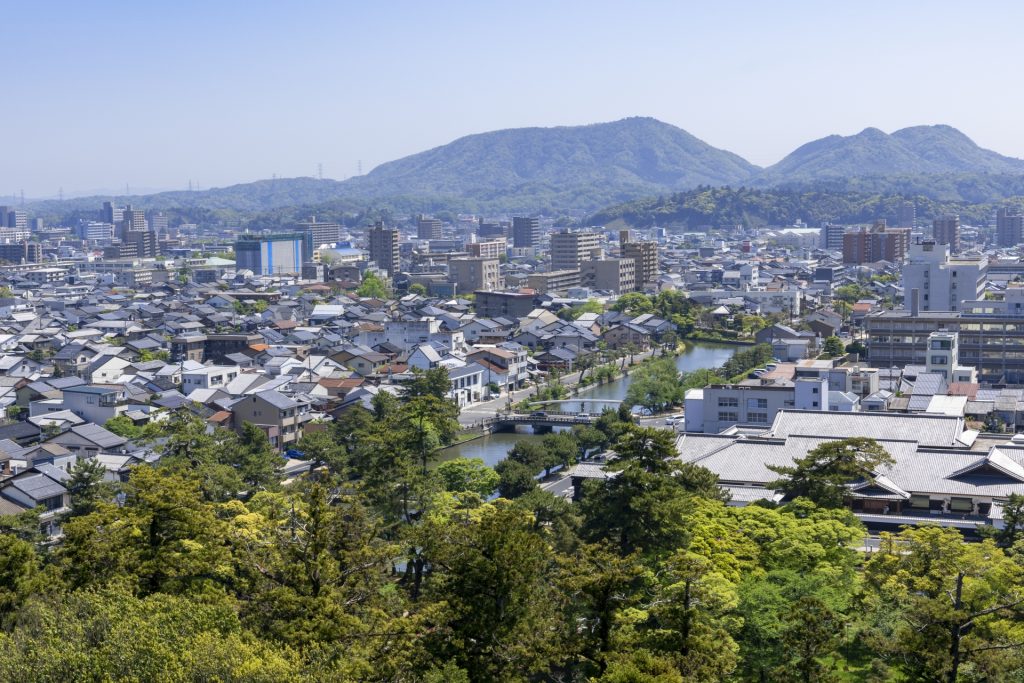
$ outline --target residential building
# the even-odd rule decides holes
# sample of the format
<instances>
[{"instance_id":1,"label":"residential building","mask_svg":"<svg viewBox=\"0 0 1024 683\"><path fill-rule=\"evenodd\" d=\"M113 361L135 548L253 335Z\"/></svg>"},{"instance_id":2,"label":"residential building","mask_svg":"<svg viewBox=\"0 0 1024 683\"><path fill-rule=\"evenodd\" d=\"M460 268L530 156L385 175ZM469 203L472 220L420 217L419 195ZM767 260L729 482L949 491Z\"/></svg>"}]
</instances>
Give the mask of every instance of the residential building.
<instances>
[{"instance_id":1,"label":"residential building","mask_svg":"<svg viewBox=\"0 0 1024 683\"><path fill-rule=\"evenodd\" d=\"M63 408L91 423L102 425L127 409L127 404L124 398L124 387L112 385L79 385L64 388L62 392Z\"/></svg>"},{"instance_id":2,"label":"residential building","mask_svg":"<svg viewBox=\"0 0 1024 683\"><path fill-rule=\"evenodd\" d=\"M311 259L312 251L308 233L293 232L265 235L253 235L247 234L239 235L235 243L236 264L239 270L249 270L258 275L301 274L302 264Z\"/></svg>"},{"instance_id":3,"label":"residential building","mask_svg":"<svg viewBox=\"0 0 1024 683\"><path fill-rule=\"evenodd\" d=\"M632 259L620 258L622 259L608 259L583 262L581 269L581 283L585 286L595 289L608 291L619 294L631 292L636 290L636 261Z\"/></svg>"},{"instance_id":4,"label":"residential building","mask_svg":"<svg viewBox=\"0 0 1024 683\"><path fill-rule=\"evenodd\" d=\"M417 238L423 240L440 240L443 236L443 224L438 218L429 218L421 214L417 220Z\"/></svg>"},{"instance_id":5,"label":"residential building","mask_svg":"<svg viewBox=\"0 0 1024 683\"><path fill-rule=\"evenodd\" d=\"M78 225L77 234L80 239L87 241L91 244L109 244L113 238L114 228L114 224L103 222L81 220Z\"/></svg>"},{"instance_id":6,"label":"residential building","mask_svg":"<svg viewBox=\"0 0 1024 683\"><path fill-rule=\"evenodd\" d=\"M261 429L267 436L271 446L282 451L289 448L302 438L305 424L310 419L308 403L291 398L275 390L270 390L243 397L230 404L235 430L241 433L246 422Z\"/></svg>"},{"instance_id":7,"label":"residential building","mask_svg":"<svg viewBox=\"0 0 1024 683\"><path fill-rule=\"evenodd\" d=\"M114 226L119 225L123 219L124 209L117 207L110 201L104 201L101 214L101 220Z\"/></svg>"},{"instance_id":8,"label":"residential building","mask_svg":"<svg viewBox=\"0 0 1024 683\"><path fill-rule=\"evenodd\" d=\"M0 206L0 227L9 228L19 231L28 232L29 228L28 213L23 210L8 206Z\"/></svg>"},{"instance_id":9,"label":"residential building","mask_svg":"<svg viewBox=\"0 0 1024 683\"><path fill-rule=\"evenodd\" d=\"M500 222L496 221L487 221L481 216L478 223L477 232L478 237L486 237L490 238L497 237L508 237L508 227Z\"/></svg>"},{"instance_id":10,"label":"residential building","mask_svg":"<svg viewBox=\"0 0 1024 683\"><path fill-rule=\"evenodd\" d=\"M908 306L915 290L920 294L920 311L960 311L962 301L980 299L984 290L987 261L981 257L954 257L950 255L951 246L931 240L910 244L908 259L902 270L902 282L905 296L904 307Z\"/></svg>"},{"instance_id":11,"label":"residential building","mask_svg":"<svg viewBox=\"0 0 1024 683\"><path fill-rule=\"evenodd\" d=\"M493 291L501 289L503 285L498 258L456 258L449 261L449 281L456 284L457 293L466 294L479 290Z\"/></svg>"},{"instance_id":12,"label":"residential building","mask_svg":"<svg viewBox=\"0 0 1024 683\"><path fill-rule=\"evenodd\" d=\"M498 291L490 292L481 290L474 293L475 312L478 317L484 317L495 318L499 317L515 319L525 317L535 308L537 293L532 290L525 290L512 292L506 291Z\"/></svg>"},{"instance_id":13,"label":"residential building","mask_svg":"<svg viewBox=\"0 0 1024 683\"><path fill-rule=\"evenodd\" d=\"M309 243L314 251L323 245L329 244L333 245L341 240L341 234L342 226L334 222L329 222L317 221L316 216L311 216L309 220L298 223L299 231L309 234Z\"/></svg>"},{"instance_id":14,"label":"residential building","mask_svg":"<svg viewBox=\"0 0 1024 683\"><path fill-rule=\"evenodd\" d=\"M599 259L602 254L602 246L603 237L598 233L590 231L570 231L566 230L552 234L550 243L551 267L552 271L579 270L584 261Z\"/></svg>"},{"instance_id":15,"label":"residential building","mask_svg":"<svg viewBox=\"0 0 1024 683\"><path fill-rule=\"evenodd\" d=\"M933 219L933 237L936 243L942 245L949 245L951 253L955 254L960 251L960 219L958 214L947 214Z\"/></svg>"},{"instance_id":16,"label":"residential building","mask_svg":"<svg viewBox=\"0 0 1024 683\"><path fill-rule=\"evenodd\" d=\"M635 260L635 268L637 289L641 289L647 285L653 283L659 274L658 249L657 241L628 241L623 243L621 249L623 258Z\"/></svg>"},{"instance_id":17,"label":"residential building","mask_svg":"<svg viewBox=\"0 0 1024 683\"><path fill-rule=\"evenodd\" d=\"M499 238L491 238L484 241L472 242L466 245L466 250L469 256L473 257L498 259L507 254L507 239L503 237Z\"/></svg>"},{"instance_id":18,"label":"residential building","mask_svg":"<svg viewBox=\"0 0 1024 683\"><path fill-rule=\"evenodd\" d=\"M135 232L145 232L148 228L144 210L139 209L135 209L130 205L126 205L121 211L122 218L119 222L115 224L117 229L117 237L124 240L128 234Z\"/></svg>"},{"instance_id":19,"label":"residential building","mask_svg":"<svg viewBox=\"0 0 1024 683\"><path fill-rule=\"evenodd\" d=\"M527 276L527 285L540 294L548 294L552 293L565 294L570 288L577 287L581 284L581 272L577 269L571 270L561 270L539 273L534 273Z\"/></svg>"},{"instance_id":20,"label":"residential building","mask_svg":"<svg viewBox=\"0 0 1024 683\"><path fill-rule=\"evenodd\" d=\"M182 393L187 395L196 389L209 389L222 388L238 376L240 369L236 366L208 366L182 372Z\"/></svg>"},{"instance_id":21,"label":"residential building","mask_svg":"<svg viewBox=\"0 0 1024 683\"><path fill-rule=\"evenodd\" d=\"M897 209L897 216L896 227L901 228L914 228L916 221L916 207L914 203L909 201L904 201Z\"/></svg>"},{"instance_id":22,"label":"residential building","mask_svg":"<svg viewBox=\"0 0 1024 683\"><path fill-rule=\"evenodd\" d=\"M854 230L845 232L843 236L843 263L863 264L884 261L898 263L902 262L906 255L910 241L910 228L892 228L886 227L885 221L877 221L870 230L864 227Z\"/></svg>"},{"instance_id":23,"label":"residential building","mask_svg":"<svg viewBox=\"0 0 1024 683\"><path fill-rule=\"evenodd\" d=\"M399 271L400 265L399 233L397 229L385 227L382 221L378 221L367 233L369 256L370 260L376 264L378 268L387 272L389 277L393 277Z\"/></svg>"},{"instance_id":24,"label":"residential building","mask_svg":"<svg viewBox=\"0 0 1024 683\"><path fill-rule=\"evenodd\" d=\"M1001 208L997 211L996 226L996 245L1002 247L1012 247L1016 246L1024 241L1024 215L1020 211L1006 208Z\"/></svg>"},{"instance_id":25,"label":"residential building","mask_svg":"<svg viewBox=\"0 0 1024 683\"><path fill-rule=\"evenodd\" d=\"M846 226L832 223L825 223L820 230L820 246L829 251L843 251L844 247L844 235L846 231Z\"/></svg>"},{"instance_id":26,"label":"residential building","mask_svg":"<svg viewBox=\"0 0 1024 683\"><path fill-rule=\"evenodd\" d=\"M514 217L512 227L513 247L522 249L535 248L540 244L540 223L538 218L530 217Z\"/></svg>"}]
</instances>

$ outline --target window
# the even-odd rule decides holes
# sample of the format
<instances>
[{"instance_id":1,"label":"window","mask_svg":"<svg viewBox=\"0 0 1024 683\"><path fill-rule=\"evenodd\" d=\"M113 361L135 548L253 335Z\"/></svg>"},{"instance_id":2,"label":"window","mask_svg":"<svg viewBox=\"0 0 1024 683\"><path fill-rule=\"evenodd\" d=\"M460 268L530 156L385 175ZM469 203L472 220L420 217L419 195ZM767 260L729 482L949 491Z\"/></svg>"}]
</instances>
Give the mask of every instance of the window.
<instances>
[{"instance_id":1,"label":"window","mask_svg":"<svg viewBox=\"0 0 1024 683\"><path fill-rule=\"evenodd\" d=\"M718 412L718 420L722 422L738 422L738 414L735 412L726 411L724 412Z\"/></svg>"},{"instance_id":2,"label":"window","mask_svg":"<svg viewBox=\"0 0 1024 683\"><path fill-rule=\"evenodd\" d=\"M812 388L812 394L818 394L819 392L819 387L816 387Z\"/></svg>"},{"instance_id":3,"label":"window","mask_svg":"<svg viewBox=\"0 0 1024 683\"><path fill-rule=\"evenodd\" d=\"M718 400L718 407L738 407L739 403L738 398L732 397L720 397Z\"/></svg>"},{"instance_id":4,"label":"window","mask_svg":"<svg viewBox=\"0 0 1024 683\"><path fill-rule=\"evenodd\" d=\"M934 365L946 365L948 361L947 357L943 356L931 356L931 363Z\"/></svg>"},{"instance_id":5,"label":"window","mask_svg":"<svg viewBox=\"0 0 1024 683\"><path fill-rule=\"evenodd\" d=\"M768 423L768 412L749 412L748 415L748 421L754 423Z\"/></svg>"},{"instance_id":6,"label":"window","mask_svg":"<svg viewBox=\"0 0 1024 683\"><path fill-rule=\"evenodd\" d=\"M768 402L766 398L752 398L747 400L747 409L767 409L768 406Z\"/></svg>"}]
</instances>

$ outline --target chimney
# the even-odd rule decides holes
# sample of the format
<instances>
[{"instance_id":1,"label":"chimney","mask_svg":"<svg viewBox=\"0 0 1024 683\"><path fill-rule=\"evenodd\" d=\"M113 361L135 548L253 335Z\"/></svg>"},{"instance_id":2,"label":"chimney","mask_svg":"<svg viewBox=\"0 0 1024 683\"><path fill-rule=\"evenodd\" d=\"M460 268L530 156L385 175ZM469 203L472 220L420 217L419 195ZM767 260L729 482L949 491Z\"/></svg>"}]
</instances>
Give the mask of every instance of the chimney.
<instances>
[{"instance_id":1,"label":"chimney","mask_svg":"<svg viewBox=\"0 0 1024 683\"><path fill-rule=\"evenodd\" d=\"M913 288L910 293L910 297L911 315L915 317L919 315L920 305L920 292L918 288Z\"/></svg>"}]
</instances>

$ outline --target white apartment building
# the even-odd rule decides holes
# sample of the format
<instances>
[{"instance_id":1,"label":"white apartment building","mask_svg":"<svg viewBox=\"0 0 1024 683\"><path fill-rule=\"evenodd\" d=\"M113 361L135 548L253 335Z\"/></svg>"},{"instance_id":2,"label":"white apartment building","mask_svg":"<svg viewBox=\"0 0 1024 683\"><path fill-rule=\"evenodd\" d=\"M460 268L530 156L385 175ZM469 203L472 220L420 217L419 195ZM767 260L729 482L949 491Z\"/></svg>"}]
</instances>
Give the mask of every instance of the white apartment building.
<instances>
[{"instance_id":1,"label":"white apartment building","mask_svg":"<svg viewBox=\"0 0 1024 683\"><path fill-rule=\"evenodd\" d=\"M919 305L921 311L962 311L962 302L978 299L983 293L987 263L981 256L951 256L949 245L937 243L931 240L921 242L911 244L907 261L902 272L902 280L904 289L905 307L909 306L910 293L915 289L919 291Z\"/></svg>"}]
</instances>

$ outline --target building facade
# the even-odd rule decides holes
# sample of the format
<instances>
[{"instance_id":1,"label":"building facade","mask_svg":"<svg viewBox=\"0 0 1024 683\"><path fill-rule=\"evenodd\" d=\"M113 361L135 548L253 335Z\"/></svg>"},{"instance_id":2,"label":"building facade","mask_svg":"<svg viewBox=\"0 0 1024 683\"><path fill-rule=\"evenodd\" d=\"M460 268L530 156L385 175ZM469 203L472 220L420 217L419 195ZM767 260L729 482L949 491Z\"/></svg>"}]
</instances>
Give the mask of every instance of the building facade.
<instances>
[{"instance_id":1,"label":"building facade","mask_svg":"<svg viewBox=\"0 0 1024 683\"><path fill-rule=\"evenodd\" d=\"M526 217L514 217L512 226L513 244L514 248L536 248L540 242L540 223L538 218Z\"/></svg>"},{"instance_id":2,"label":"building facade","mask_svg":"<svg viewBox=\"0 0 1024 683\"><path fill-rule=\"evenodd\" d=\"M454 258L449 261L449 281L454 282L458 294L467 294L479 290L494 291L503 288L499 262L496 258Z\"/></svg>"},{"instance_id":3,"label":"building facade","mask_svg":"<svg viewBox=\"0 0 1024 683\"><path fill-rule=\"evenodd\" d=\"M942 245L949 245L951 254L960 252L960 219L958 214L947 214L933 220L933 236L936 243Z\"/></svg>"},{"instance_id":4,"label":"building facade","mask_svg":"<svg viewBox=\"0 0 1024 683\"><path fill-rule=\"evenodd\" d=\"M301 274L302 264L310 258L312 250L309 245L307 233L294 232L262 236L250 235L240 235L235 244L236 262L237 268L249 270L258 275Z\"/></svg>"},{"instance_id":5,"label":"building facade","mask_svg":"<svg viewBox=\"0 0 1024 683\"><path fill-rule=\"evenodd\" d=\"M961 302L975 300L983 295L987 262L982 257L951 257L950 245L937 243L931 239L911 245L907 262L902 269L902 277L905 296L905 307L909 306L912 292L918 290L920 310L929 311L957 311L961 309Z\"/></svg>"},{"instance_id":6,"label":"building facade","mask_svg":"<svg viewBox=\"0 0 1024 683\"><path fill-rule=\"evenodd\" d=\"M600 258L602 249L602 235L589 231L561 231L551 235L550 251L551 255L551 269L555 271L578 270L583 262Z\"/></svg>"},{"instance_id":7,"label":"building facade","mask_svg":"<svg viewBox=\"0 0 1024 683\"><path fill-rule=\"evenodd\" d=\"M397 229L384 227L383 222L378 221L368 232L368 247L370 260L374 262L380 269L385 270L391 278L399 271L400 263L399 233Z\"/></svg>"}]
</instances>

